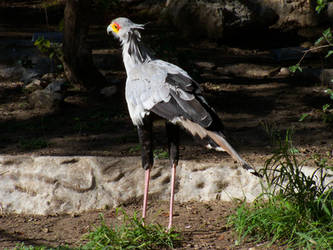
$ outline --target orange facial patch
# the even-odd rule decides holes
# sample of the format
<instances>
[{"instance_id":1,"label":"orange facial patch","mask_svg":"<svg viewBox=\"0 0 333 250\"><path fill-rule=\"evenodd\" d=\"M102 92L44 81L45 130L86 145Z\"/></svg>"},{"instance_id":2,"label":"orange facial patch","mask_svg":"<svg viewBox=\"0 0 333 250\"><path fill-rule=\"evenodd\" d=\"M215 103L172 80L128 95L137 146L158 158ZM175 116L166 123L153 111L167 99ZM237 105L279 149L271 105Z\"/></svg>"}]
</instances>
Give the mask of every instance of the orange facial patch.
<instances>
[{"instance_id":1,"label":"orange facial patch","mask_svg":"<svg viewBox=\"0 0 333 250\"><path fill-rule=\"evenodd\" d=\"M111 24L111 26L112 30L116 33L118 33L121 27L120 26L118 23L115 22Z\"/></svg>"}]
</instances>

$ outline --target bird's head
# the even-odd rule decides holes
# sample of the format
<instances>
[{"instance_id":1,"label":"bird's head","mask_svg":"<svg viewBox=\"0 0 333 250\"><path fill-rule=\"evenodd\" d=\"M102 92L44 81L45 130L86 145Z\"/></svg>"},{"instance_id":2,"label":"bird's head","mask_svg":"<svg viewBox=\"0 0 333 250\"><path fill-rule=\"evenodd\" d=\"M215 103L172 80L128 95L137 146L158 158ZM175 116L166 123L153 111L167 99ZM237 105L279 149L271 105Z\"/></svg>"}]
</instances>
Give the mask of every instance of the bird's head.
<instances>
[{"instance_id":1,"label":"bird's head","mask_svg":"<svg viewBox=\"0 0 333 250\"><path fill-rule=\"evenodd\" d=\"M107 28L107 33L108 35L112 34L121 41L123 42L127 41L128 38L130 33L133 33L140 37L140 32L139 34L138 29L144 29L144 25L142 24L137 24L132 22L132 21L127 18L123 17L119 17L111 21L110 25Z\"/></svg>"}]
</instances>

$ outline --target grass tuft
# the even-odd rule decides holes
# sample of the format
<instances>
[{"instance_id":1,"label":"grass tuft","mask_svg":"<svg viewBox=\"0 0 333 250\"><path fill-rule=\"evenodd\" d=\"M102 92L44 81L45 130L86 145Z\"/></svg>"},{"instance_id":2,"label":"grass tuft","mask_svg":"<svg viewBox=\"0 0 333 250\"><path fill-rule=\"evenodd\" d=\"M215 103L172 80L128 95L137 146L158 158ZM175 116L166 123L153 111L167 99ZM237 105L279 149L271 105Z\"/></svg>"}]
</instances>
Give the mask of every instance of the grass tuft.
<instances>
[{"instance_id":1,"label":"grass tuft","mask_svg":"<svg viewBox=\"0 0 333 250\"><path fill-rule=\"evenodd\" d=\"M254 241L259 242L264 241L299 248L324 249L333 249L333 195L332 182L327 181L329 167L326 159L321 159L314 157L310 160L317 166L312 175L308 176L302 172L305 162L300 162L297 157L298 151L292 144L292 133L288 130L283 140L277 140L278 146L274 154L266 163L262 173L266 180L269 186L262 186L262 194L250 205L244 202L240 204L236 212L229 218L229 222L234 228L238 236L238 241Z\"/></svg>"},{"instance_id":2,"label":"grass tuft","mask_svg":"<svg viewBox=\"0 0 333 250\"><path fill-rule=\"evenodd\" d=\"M168 232L165 227L157 224L150 224L143 226L142 223L142 219L139 219L135 213L131 218L123 210L123 222L120 226L114 225L108 228L102 216L101 218L102 224L93 231L94 232L89 233L87 237L90 241L81 249L150 249L173 248L180 242L180 234L172 230Z\"/></svg>"}]
</instances>

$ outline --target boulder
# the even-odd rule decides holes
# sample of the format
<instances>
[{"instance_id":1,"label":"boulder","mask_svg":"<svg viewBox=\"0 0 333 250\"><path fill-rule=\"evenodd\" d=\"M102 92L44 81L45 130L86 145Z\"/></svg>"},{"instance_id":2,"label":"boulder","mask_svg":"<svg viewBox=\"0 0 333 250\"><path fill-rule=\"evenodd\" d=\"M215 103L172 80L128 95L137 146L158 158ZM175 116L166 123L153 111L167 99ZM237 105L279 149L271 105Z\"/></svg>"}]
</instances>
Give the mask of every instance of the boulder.
<instances>
[{"instance_id":1,"label":"boulder","mask_svg":"<svg viewBox=\"0 0 333 250\"><path fill-rule=\"evenodd\" d=\"M32 80L29 84L27 84L24 88L24 89L30 92L34 92L32 91L43 89L41 82L41 80L37 79Z\"/></svg>"},{"instance_id":2,"label":"boulder","mask_svg":"<svg viewBox=\"0 0 333 250\"><path fill-rule=\"evenodd\" d=\"M55 80L48 85L47 86L45 89L45 90L50 92L53 93L60 93L66 90L66 80L62 79L57 79Z\"/></svg>"},{"instance_id":3,"label":"boulder","mask_svg":"<svg viewBox=\"0 0 333 250\"><path fill-rule=\"evenodd\" d=\"M203 1L181 0L171 0L167 2L166 10L166 14L171 21L178 29L182 31L182 36L189 37L207 37L213 39L217 39L222 38L223 32L223 21L224 17L221 5L217 3L208 3Z\"/></svg>"},{"instance_id":4,"label":"boulder","mask_svg":"<svg viewBox=\"0 0 333 250\"><path fill-rule=\"evenodd\" d=\"M9 66L7 65L1 65L0 68L0 79L5 80L18 80L22 77L23 73L26 70L20 65Z\"/></svg>"},{"instance_id":5,"label":"boulder","mask_svg":"<svg viewBox=\"0 0 333 250\"><path fill-rule=\"evenodd\" d=\"M201 1L189 0L169 0L164 11L169 20L180 30L187 33L182 34L187 37L201 37L213 39L221 39L225 29L231 30L256 26L257 27L263 26L267 27L275 22L276 18L277 18L274 12L268 7L263 8L261 5L249 1L233 0L220 1L218 0L205 0Z\"/></svg>"},{"instance_id":6,"label":"boulder","mask_svg":"<svg viewBox=\"0 0 333 250\"><path fill-rule=\"evenodd\" d=\"M3 213L16 213L49 215L63 213L77 213L95 209L102 209L108 207L115 207L137 201L142 199L144 186L144 172L141 166L141 157L110 157L76 156L67 157L18 155L14 156L0 155L0 207ZM227 166L205 160L201 161L181 160L177 169L177 175L175 193L175 201L184 202L193 200L200 201L207 201L218 200L229 201L236 199L252 201L261 193L261 188L264 183L260 183L260 179L241 168L233 166ZM168 200L170 193L170 169L168 160L156 160L151 176L150 189L149 193L153 200ZM303 166L302 171L310 177L314 173L314 168ZM332 174L326 181L332 182Z\"/></svg>"},{"instance_id":7,"label":"boulder","mask_svg":"<svg viewBox=\"0 0 333 250\"><path fill-rule=\"evenodd\" d=\"M165 8L161 20L166 18L183 33L184 37L193 38L201 37L213 39L221 39L227 31L230 34L237 34L247 32L255 31L258 35L261 31L265 31L272 29L283 32L290 31L300 31L299 35L308 37L317 35L311 29L326 22L332 22L333 4L329 3L327 8L318 15L315 10L316 1L300 0L289 1L273 0L203 0L199 1L193 0L168 0ZM310 29L307 31L302 29Z\"/></svg>"},{"instance_id":8,"label":"boulder","mask_svg":"<svg viewBox=\"0 0 333 250\"><path fill-rule=\"evenodd\" d=\"M0 156L0 204L3 212L46 215L64 213L75 213L95 209L102 209L106 207L115 207L142 199L144 186L144 172L141 166L140 157L125 157L121 158L109 157L84 157L24 156ZM180 202L194 200L200 201L221 200L229 201L235 198L251 201L261 192L259 178L250 174L245 170L231 166L224 166L211 162L181 161L177 173L175 200ZM155 199L168 200L170 191L170 169L168 160L157 160L151 174L150 191L150 196Z\"/></svg>"},{"instance_id":9,"label":"boulder","mask_svg":"<svg viewBox=\"0 0 333 250\"><path fill-rule=\"evenodd\" d=\"M44 90L37 90L31 93L29 96L28 100L31 107L40 109L49 110L53 110L58 108L60 103L62 102L64 97L61 93L55 92L51 92L47 90L43 89Z\"/></svg>"},{"instance_id":10,"label":"boulder","mask_svg":"<svg viewBox=\"0 0 333 250\"><path fill-rule=\"evenodd\" d=\"M316 5L315 1L303 0L284 1L278 0L250 0L255 4L260 5L262 9L268 8L274 11L278 18L272 27L273 28L287 30L293 30L298 28L313 27L318 25L320 21L320 15L316 14L315 9L315 5Z\"/></svg>"}]
</instances>

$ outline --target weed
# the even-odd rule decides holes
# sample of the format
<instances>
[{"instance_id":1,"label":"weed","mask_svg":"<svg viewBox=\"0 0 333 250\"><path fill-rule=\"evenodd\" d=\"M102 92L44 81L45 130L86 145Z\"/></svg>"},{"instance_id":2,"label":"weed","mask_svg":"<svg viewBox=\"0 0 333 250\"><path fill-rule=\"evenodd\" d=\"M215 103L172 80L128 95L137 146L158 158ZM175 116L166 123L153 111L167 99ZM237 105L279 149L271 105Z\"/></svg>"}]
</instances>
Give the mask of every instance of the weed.
<instances>
[{"instance_id":1,"label":"weed","mask_svg":"<svg viewBox=\"0 0 333 250\"><path fill-rule=\"evenodd\" d=\"M73 249L66 246L61 246L54 248L43 246L25 246L25 244L23 243L19 244L12 250L70 250Z\"/></svg>"},{"instance_id":2,"label":"weed","mask_svg":"<svg viewBox=\"0 0 333 250\"><path fill-rule=\"evenodd\" d=\"M229 218L230 225L234 226L235 230L238 235L238 241L251 240L259 241L268 240L272 243L286 244L291 247L304 248L329 249L333 247L333 196L332 181L330 184L327 179L328 175L326 171L330 168L327 164L328 160L315 157L311 159L317 167L313 174L309 176L305 175L302 171L305 162L299 162L297 155L292 144L292 133L287 131L284 140L277 140L279 145L274 154L266 163L262 173L266 180L267 186L262 185L263 191L253 204L249 205L244 202L241 203L235 214Z\"/></svg>"},{"instance_id":3,"label":"weed","mask_svg":"<svg viewBox=\"0 0 333 250\"><path fill-rule=\"evenodd\" d=\"M119 226L115 225L108 227L101 215L101 226L97 227L93 232L89 233L87 237L90 241L81 249L150 249L173 248L180 240L180 234L174 231L167 232L165 228L157 224L142 225L142 220L138 218L135 213L131 218L123 210L123 224Z\"/></svg>"},{"instance_id":4,"label":"weed","mask_svg":"<svg viewBox=\"0 0 333 250\"><path fill-rule=\"evenodd\" d=\"M169 156L168 152L162 149L155 149L153 152L154 158L159 159L168 159L169 157Z\"/></svg>"}]
</instances>

